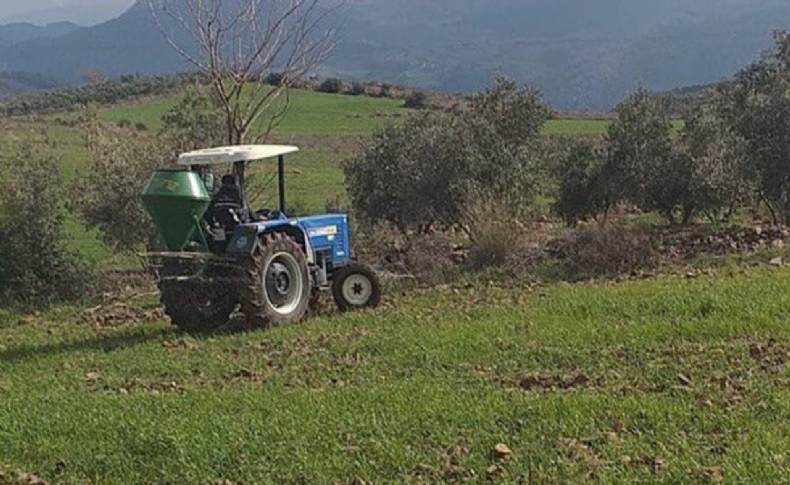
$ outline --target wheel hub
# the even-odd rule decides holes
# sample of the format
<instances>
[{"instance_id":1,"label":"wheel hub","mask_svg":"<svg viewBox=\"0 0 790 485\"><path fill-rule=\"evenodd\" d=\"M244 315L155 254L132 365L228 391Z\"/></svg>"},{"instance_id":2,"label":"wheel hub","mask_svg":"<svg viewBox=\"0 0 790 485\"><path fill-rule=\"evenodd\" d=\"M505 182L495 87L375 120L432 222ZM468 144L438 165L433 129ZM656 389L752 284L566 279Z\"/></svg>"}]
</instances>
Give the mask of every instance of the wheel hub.
<instances>
[{"instance_id":1,"label":"wheel hub","mask_svg":"<svg viewBox=\"0 0 790 485\"><path fill-rule=\"evenodd\" d=\"M276 312L285 315L290 313L299 305L305 283L301 274L299 266L295 258L287 253L279 253L272 258L264 274L264 287L267 299Z\"/></svg>"},{"instance_id":2,"label":"wheel hub","mask_svg":"<svg viewBox=\"0 0 790 485\"><path fill-rule=\"evenodd\" d=\"M268 285L273 292L277 295L283 297L287 296L291 285L291 276L288 269L285 265L276 262L272 264L268 277L269 278Z\"/></svg>"},{"instance_id":3,"label":"wheel hub","mask_svg":"<svg viewBox=\"0 0 790 485\"><path fill-rule=\"evenodd\" d=\"M373 286L370 280L365 276L361 274L353 274L346 279L343 283L342 290L343 296L346 301L355 306L362 307L368 303L373 294Z\"/></svg>"}]
</instances>

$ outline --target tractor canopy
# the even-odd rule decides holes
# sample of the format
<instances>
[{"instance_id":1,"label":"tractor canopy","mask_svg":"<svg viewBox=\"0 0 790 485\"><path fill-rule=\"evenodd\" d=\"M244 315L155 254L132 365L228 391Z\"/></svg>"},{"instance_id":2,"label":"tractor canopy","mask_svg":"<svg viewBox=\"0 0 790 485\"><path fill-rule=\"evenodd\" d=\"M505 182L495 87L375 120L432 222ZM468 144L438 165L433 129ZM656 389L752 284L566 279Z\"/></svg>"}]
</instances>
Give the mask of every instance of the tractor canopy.
<instances>
[{"instance_id":1,"label":"tractor canopy","mask_svg":"<svg viewBox=\"0 0 790 485\"><path fill-rule=\"evenodd\" d=\"M255 161L280 157L300 151L297 147L280 145L248 145L246 146L239 146L223 147L204 149L182 154L179 158L178 164L184 166L195 166L234 163Z\"/></svg>"}]
</instances>

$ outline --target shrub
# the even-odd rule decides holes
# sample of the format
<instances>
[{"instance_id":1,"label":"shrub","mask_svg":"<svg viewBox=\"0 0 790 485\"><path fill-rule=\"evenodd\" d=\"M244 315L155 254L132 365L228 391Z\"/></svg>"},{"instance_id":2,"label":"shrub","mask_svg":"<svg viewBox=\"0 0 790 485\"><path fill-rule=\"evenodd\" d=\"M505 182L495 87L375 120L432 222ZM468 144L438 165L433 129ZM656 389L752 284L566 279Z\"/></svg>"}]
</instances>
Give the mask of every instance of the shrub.
<instances>
[{"instance_id":1,"label":"shrub","mask_svg":"<svg viewBox=\"0 0 790 485\"><path fill-rule=\"evenodd\" d=\"M275 72L269 74L266 78L266 83L272 86L277 87L281 86L283 82L284 78L284 73Z\"/></svg>"},{"instance_id":2,"label":"shrub","mask_svg":"<svg viewBox=\"0 0 790 485\"><path fill-rule=\"evenodd\" d=\"M406 99L404 105L406 108L415 109L423 109L427 108L427 101L428 99L426 94L420 91L416 91L409 95Z\"/></svg>"},{"instance_id":3,"label":"shrub","mask_svg":"<svg viewBox=\"0 0 790 485\"><path fill-rule=\"evenodd\" d=\"M140 197L143 189L155 169L166 164L168 160L166 156L167 150L157 141L125 136L93 126L91 136L91 147L92 157L89 174L76 186L78 206L87 224L100 230L106 242L121 249L138 249L142 246L154 246L157 239L156 233Z\"/></svg>"},{"instance_id":4,"label":"shrub","mask_svg":"<svg viewBox=\"0 0 790 485\"><path fill-rule=\"evenodd\" d=\"M358 96L365 95L367 92L366 88L364 84L358 82L354 82L348 90L346 94L353 96Z\"/></svg>"},{"instance_id":5,"label":"shrub","mask_svg":"<svg viewBox=\"0 0 790 485\"><path fill-rule=\"evenodd\" d=\"M656 251L649 235L637 228L626 227L618 224L610 224L590 229L576 231L568 238L560 243L556 255L571 279L581 279L595 277L610 277L629 274L653 268L657 262Z\"/></svg>"},{"instance_id":6,"label":"shrub","mask_svg":"<svg viewBox=\"0 0 790 485\"><path fill-rule=\"evenodd\" d=\"M330 93L334 94L339 93L343 90L343 83L340 79L334 78L327 78L322 82L318 88L318 91L326 93Z\"/></svg>"},{"instance_id":7,"label":"shrub","mask_svg":"<svg viewBox=\"0 0 790 485\"><path fill-rule=\"evenodd\" d=\"M220 145L228 140L225 122L220 113L213 109L212 101L198 89L189 90L174 107L163 116L163 127L157 137L139 135L131 136L106 129L94 120L88 123L88 132L92 154L91 169L84 184L78 187L78 205L88 225L99 229L107 242L121 249L135 249L143 246L154 247L157 243L157 234L142 203L140 195L154 170L173 163L179 153L211 145Z\"/></svg>"},{"instance_id":8,"label":"shrub","mask_svg":"<svg viewBox=\"0 0 790 485\"><path fill-rule=\"evenodd\" d=\"M510 215L510 211L508 207L494 201L482 201L473 205L467 215L466 224L468 228L470 242L469 253L469 263L472 268L478 270L501 267L508 263L518 245L521 230L519 224Z\"/></svg>"},{"instance_id":9,"label":"shrub","mask_svg":"<svg viewBox=\"0 0 790 485\"><path fill-rule=\"evenodd\" d=\"M0 257L0 302L6 304L12 301L28 303L45 303L61 300L71 300L81 298L90 280L87 269L76 253L67 249L63 232L65 192L62 178L58 168L60 162L26 150L7 154L0 154L0 172L4 186L0 194Z\"/></svg>"},{"instance_id":10,"label":"shrub","mask_svg":"<svg viewBox=\"0 0 790 485\"><path fill-rule=\"evenodd\" d=\"M385 83L380 86L378 94L378 97L383 98L387 98L391 96L392 88L390 85Z\"/></svg>"},{"instance_id":11,"label":"shrub","mask_svg":"<svg viewBox=\"0 0 790 485\"><path fill-rule=\"evenodd\" d=\"M569 145L563 152L555 174L558 181L558 190L554 206L556 211L568 225L575 226L578 222L595 217L599 214L608 210L610 206L606 181L603 176L605 153L594 141L586 140L571 141Z\"/></svg>"}]
</instances>

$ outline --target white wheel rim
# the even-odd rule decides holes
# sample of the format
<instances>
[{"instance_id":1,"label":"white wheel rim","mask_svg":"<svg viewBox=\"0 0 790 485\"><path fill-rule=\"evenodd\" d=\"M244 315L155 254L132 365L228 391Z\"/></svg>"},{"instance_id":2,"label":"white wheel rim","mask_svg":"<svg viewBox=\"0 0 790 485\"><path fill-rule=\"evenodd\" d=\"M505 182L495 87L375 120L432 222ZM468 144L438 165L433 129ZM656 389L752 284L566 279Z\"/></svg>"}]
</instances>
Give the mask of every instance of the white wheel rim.
<instances>
[{"instance_id":1,"label":"white wheel rim","mask_svg":"<svg viewBox=\"0 0 790 485\"><path fill-rule=\"evenodd\" d=\"M268 305L277 314L287 316L294 312L299 306L303 297L304 284L302 271L295 257L287 252L281 252L276 254L270 259L263 272L263 288Z\"/></svg>"},{"instance_id":2,"label":"white wheel rim","mask_svg":"<svg viewBox=\"0 0 790 485\"><path fill-rule=\"evenodd\" d=\"M346 278L342 286L342 293L345 300L350 304L354 306L364 306L369 302L373 292L373 285L369 278L361 274L352 274Z\"/></svg>"}]
</instances>

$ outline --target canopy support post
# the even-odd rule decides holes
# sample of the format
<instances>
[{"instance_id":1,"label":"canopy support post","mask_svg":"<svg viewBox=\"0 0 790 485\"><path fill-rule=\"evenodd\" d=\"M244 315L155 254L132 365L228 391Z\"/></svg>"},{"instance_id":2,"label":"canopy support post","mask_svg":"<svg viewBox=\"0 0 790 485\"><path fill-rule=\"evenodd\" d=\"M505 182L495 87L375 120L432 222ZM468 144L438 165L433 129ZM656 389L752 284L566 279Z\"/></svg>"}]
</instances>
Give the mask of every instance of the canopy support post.
<instances>
[{"instance_id":1,"label":"canopy support post","mask_svg":"<svg viewBox=\"0 0 790 485\"><path fill-rule=\"evenodd\" d=\"M280 212L285 215L286 212L285 184L285 158L283 154L278 157L278 185Z\"/></svg>"}]
</instances>

